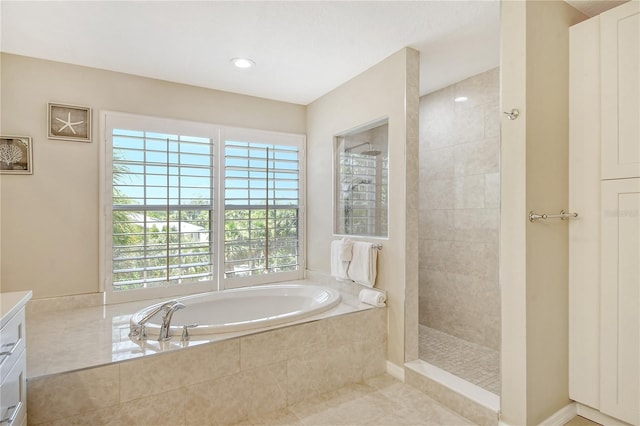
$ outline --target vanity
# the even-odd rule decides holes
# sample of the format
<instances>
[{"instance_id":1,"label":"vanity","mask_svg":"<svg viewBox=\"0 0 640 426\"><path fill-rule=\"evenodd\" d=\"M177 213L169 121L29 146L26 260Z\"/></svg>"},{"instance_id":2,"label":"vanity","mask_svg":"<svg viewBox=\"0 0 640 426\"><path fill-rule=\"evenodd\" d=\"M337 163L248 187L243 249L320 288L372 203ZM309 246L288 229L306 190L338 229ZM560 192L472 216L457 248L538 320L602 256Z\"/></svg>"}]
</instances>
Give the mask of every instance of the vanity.
<instances>
[{"instance_id":1,"label":"vanity","mask_svg":"<svg viewBox=\"0 0 640 426\"><path fill-rule=\"evenodd\" d=\"M26 385L26 351L25 306L32 296L32 291L0 293L0 422L1 426L22 426L27 424Z\"/></svg>"}]
</instances>

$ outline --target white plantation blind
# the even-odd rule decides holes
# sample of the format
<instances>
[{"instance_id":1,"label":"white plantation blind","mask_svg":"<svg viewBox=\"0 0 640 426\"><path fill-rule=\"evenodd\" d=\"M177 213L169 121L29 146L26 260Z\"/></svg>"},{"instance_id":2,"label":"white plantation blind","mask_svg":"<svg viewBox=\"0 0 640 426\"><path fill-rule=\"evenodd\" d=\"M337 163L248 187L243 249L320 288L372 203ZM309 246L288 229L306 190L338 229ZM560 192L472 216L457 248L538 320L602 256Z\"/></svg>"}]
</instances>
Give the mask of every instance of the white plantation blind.
<instances>
[{"instance_id":1,"label":"white plantation blind","mask_svg":"<svg viewBox=\"0 0 640 426\"><path fill-rule=\"evenodd\" d=\"M300 176L301 170L300 145L274 144L227 139L224 144L225 223L224 242L224 278L250 277L280 272L298 271L300 267L301 181Z\"/></svg>"},{"instance_id":2,"label":"white plantation blind","mask_svg":"<svg viewBox=\"0 0 640 426\"><path fill-rule=\"evenodd\" d=\"M102 123L105 131L102 203L105 211L101 218L101 277L110 303L158 297L173 297L191 293L302 278L304 262L304 136L110 112L104 112Z\"/></svg>"},{"instance_id":3,"label":"white plantation blind","mask_svg":"<svg viewBox=\"0 0 640 426\"><path fill-rule=\"evenodd\" d=\"M112 146L112 251L111 268L114 290L127 290L210 280L214 279L212 226L214 210L214 146L212 138L163 133L133 129L113 128L111 136Z\"/></svg>"}]
</instances>

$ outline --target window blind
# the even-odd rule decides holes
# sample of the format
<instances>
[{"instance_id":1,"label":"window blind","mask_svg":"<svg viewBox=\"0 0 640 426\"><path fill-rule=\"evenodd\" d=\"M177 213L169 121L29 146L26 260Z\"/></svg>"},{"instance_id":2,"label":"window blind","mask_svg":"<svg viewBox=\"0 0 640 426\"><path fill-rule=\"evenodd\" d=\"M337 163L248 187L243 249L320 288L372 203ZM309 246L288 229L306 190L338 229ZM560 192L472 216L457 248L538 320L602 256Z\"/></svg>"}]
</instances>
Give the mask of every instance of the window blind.
<instances>
[{"instance_id":1,"label":"window blind","mask_svg":"<svg viewBox=\"0 0 640 426\"><path fill-rule=\"evenodd\" d=\"M226 140L224 152L225 214L224 249L224 270L225 278L235 278L298 270L300 262L299 237L300 193L300 163L299 148L295 146Z\"/></svg>"},{"instance_id":2,"label":"window blind","mask_svg":"<svg viewBox=\"0 0 640 426\"><path fill-rule=\"evenodd\" d=\"M212 140L208 138L122 129L112 129L112 282L115 290L125 290L214 279L212 263L214 258L212 231L214 207L213 189L214 157Z\"/></svg>"}]
</instances>

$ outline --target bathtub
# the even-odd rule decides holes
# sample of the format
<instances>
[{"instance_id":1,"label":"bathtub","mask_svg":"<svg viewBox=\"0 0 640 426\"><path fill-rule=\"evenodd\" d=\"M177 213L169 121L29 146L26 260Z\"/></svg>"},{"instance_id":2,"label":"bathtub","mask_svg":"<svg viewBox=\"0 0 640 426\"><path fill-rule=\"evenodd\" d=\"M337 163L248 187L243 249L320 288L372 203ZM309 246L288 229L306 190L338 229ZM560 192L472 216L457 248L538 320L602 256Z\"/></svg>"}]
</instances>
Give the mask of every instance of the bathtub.
<instances>
[{"instance_id":1,"label":"bathtub","mask_svg":"<svg viewBox=\"0 0 640 426\"><path fill-rule=\"evenodd\" d=\"M255 329L299 320L329 310L340 303L341 297L339 292L330 288L312 285L292 284L275 284L206 293L178 298L177 300L184 304L185 308L175 311L171 323L171 334L179 339L184 325L197 324L197 327L189 328L189 335L201 335ZM162 314L157 314L146 323L146 331L149 336L158 335L161 326ZM133 314L130 321L132 327L138 324L141 319L164 302L146 307Z\"/></svg>"}]
</instances>

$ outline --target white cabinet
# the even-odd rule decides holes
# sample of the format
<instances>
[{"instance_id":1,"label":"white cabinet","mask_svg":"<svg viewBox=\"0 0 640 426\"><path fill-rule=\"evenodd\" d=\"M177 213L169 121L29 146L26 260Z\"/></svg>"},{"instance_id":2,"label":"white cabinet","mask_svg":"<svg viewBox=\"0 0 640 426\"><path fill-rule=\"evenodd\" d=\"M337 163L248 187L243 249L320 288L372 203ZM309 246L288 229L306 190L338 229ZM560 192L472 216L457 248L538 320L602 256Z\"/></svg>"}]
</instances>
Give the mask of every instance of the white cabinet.
<instances>
[{"instance_id":1,"label":"white cabinet","mask_svg":"<svg viewBox=\"0 0 640 426\"><path fill-rule=\"evenodd\" d=\"M31 297L31 292L13 292L11 293L0 293L0 423L4 426L20 426L27 424L26 371L26 339L25 304Z\"/></svg>"},{"instance_id":2,"label":"white cabinet","mask_svg":"<svg viewBox=\"0 0 640 426\"><path fill-rule=\"evenodd\" d=\"M579 212L579 218L569 221L569 348L569 395L571 399L593 408L599 408L600 333L600 195L600 124L599 91L600 75L599 70L600 56L597 47L599 43L599 18L595 17L570 28L570 109L569 212Z\"/></svg>"},{"instance_id":3,"label":"white cabinet","mask_svg":"<svg viewBox=\"0 0 640 426\"><path fill-rule=\"evenodd\" d=\"M570 210L580 213L579 218L569 224L570 249L569 259L569 397L578 402L578 407L589 407L608 417L598 422L615 423L614 419L640 426L640 64L640 1L634 0L570 28Z\"/></svg>"},{"instance_id":4,"label":"white cabinet","mask_svg":"<svg viewBox=\"0 0 640 426\"><path fill-rule=\"evenodd\" d=\"M634 177L640 177L640 1L631 1L600 15L601 94L602 154L602 179L610 179Z\"/></svg>"},{"instance_id":5,"label":"white cabinet","mask_svg":"<svg viewBox=\"0 0 640 426\"><path fill-rule=\"evenodd\" d=\"M601 193L602 200L601 221L601 327L600 410L617 418L633 424L640 424L640 178L603 181Z\"/></svg>"}]
</instances>

